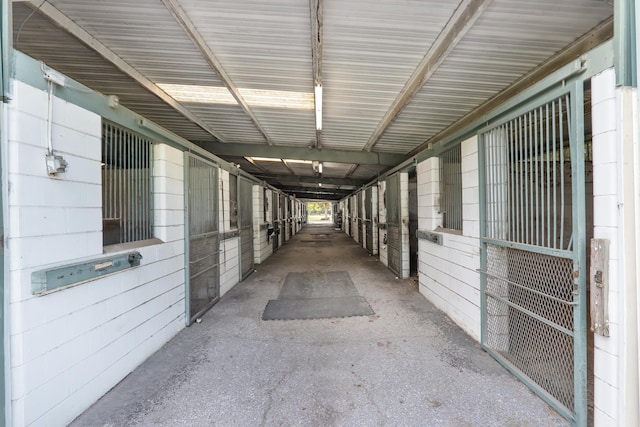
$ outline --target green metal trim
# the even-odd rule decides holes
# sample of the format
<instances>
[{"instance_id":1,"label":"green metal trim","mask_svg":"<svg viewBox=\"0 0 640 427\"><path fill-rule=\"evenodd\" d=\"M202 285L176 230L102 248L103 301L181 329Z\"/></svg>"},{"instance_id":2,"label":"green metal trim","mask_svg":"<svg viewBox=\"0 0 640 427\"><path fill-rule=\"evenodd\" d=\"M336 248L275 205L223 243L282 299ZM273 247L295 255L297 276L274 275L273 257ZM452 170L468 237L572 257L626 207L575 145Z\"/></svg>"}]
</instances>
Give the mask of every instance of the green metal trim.
<instances>
[{"instance_id":1,"label":"green metal trim","mask_svg":"<svg viewBox=\"0 0 640 427\"><path fill-rule=\"evenodd\" d=\"M8 102L9 98L11 72L12 66L12 56L13 52L12 43L12 4L11 0L0 0L0 80L0 96L2 102Z\"/></svg>"},{"instance_id":2,"label":"green metal trim","mask_svg":"<svg viewBox=\"0 0 640 427\"><path fill-rule=\"evenodd\" d=\"M485 351L523 383L531 389L535 389L538 386L530 380L529 377L512 364L499 353L481 343L481 348ZM560 415L569 420L574 421L574 425L579 426L583 426L576 423L575 422L573 413L560 402L543 389L539 389L536 394L549 405L558 411ZM588 424L582 424L585 426Z\"/></svg>"},{"instance_id":3,"label":"green metal trim","mask_svg":"<svg viewBox=\"0 0 640 427\"><path fill-rule=\"evenodd\" d=\"M483 134L480 134L478 138L478 167L479 189L479 225L480 247L480 269L487 272L487 244L483 238L487 233L486 224L487 209L486 196L486 159L485 142ZM486 299L487 279L485 275L480 275L480 297L481 319L481 345L484 346L486 344L488 335L487 322L487 301Z\"/></svg>"},{"instance_id":4,"label":"green metal trim","mask_svg":"<svg viewBox=\"0 0 640 427\"><path fill-rule=\"evenodd\" d=\"M264 180L275 181L285 184L295 183L296 184L304 183L309 184L316 184L321 183L324 185L335 185L357 187L365 185L368 181L351 178L340 178L320 176L316 177L310 176L282 175L271 175L267 176L258 174L257 177Z\"/></svg>"},{"instance_id":5,"label":"green metal trim","mask_svg":"<svg viewBox=\"0 0 640 427\"><path fill-rule=\"evenodd\" d=\"M481 237L482 242L493 245L537 253L560 258L573 259L573 251L559 249L549 248L538 246L514 242L483 237Z\"/></svg>"},{"instance_id":6,"label":"green metal trim","mask_svg":"<svg viewBox=\"0 0 640 427\"><path fill-rule=\"evenodd\" d=\"M634 0L616 0L614 3L614 38L615 60L616 83L620 86L626 86L637 87L637 70L636 43L636 8Z\"/></svg>"},{"instance_id":7,"label":"green metal trim","mask_svg":"<svg viewBox=\"0 0 640 427\"><path fill-rule=\"evenodd\" d=\"M33 272L31 276L32 280L32 293L36 295L75 285L108 275L139 266L142 256L138 251L115 255L110 257L103 257L99 259L50 268Z\"/></svg>"},{"instance_id":8,"label":"green metal trim","mask_svg":"<svg viewBox=\"0 0 640 427\"><path fill-rule=\"evenodd\" d=\"M586 250L587 246L586 237L585 165L584 130L584 98L583 83L579 81L572 84L571 101L571 137L572 193L575 198L572 204L573 226L574 280L574 301L578 307L574 310L574 383L575 424L580 426L587 425L588 420L587 369L587 273Z\"/></svg>"},{"instance_id":9,"label":"green metal trim","mask_svg":"<svg viewBox=\"0 0 640 427\"><path fill-rule=\"evenodd\" d=\"M280 159L315 160L322 161L340 163L394 166L407 159L407 155L397 154L341 150L323 149L300 147L270 146L263 144L240 144L212 142L205 142L197 144L201 147L218 156L261 157Z\"/></svg>"},{"instance_id":10,"label":"green metal trim","mask_svg":"<svg viewBox=\"0 0 640 427\"><path fill-rule=\"evenodd\" d=\"M190 216L188 183L190 178L190 172L189 163L190 153L184 151L183 155L184 173L184 243L185 287L185 322L187 327L192 324L190 313L190 233Z\"/></svg>"}]
</instances>

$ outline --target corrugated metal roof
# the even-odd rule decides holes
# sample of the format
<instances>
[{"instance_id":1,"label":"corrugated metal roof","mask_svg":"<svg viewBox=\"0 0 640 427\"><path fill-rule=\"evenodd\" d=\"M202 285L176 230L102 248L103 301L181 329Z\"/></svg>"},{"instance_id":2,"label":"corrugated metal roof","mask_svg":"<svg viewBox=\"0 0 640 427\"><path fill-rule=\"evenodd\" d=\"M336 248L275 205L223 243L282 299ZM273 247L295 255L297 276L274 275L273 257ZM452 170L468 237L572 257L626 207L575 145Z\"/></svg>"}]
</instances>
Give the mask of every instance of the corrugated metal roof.
<instances>
[{"instance_id":1,"label":"corrugated metal roof","mask_svg":"<svg viewBox=\"0 0 640 427\"><path fill-rule=\"evenodd\" d=\"M493 0L460 40L386 130L382 121L427 53L461 4L460 0L323 0L322 78L323 88L323 127L320 146L325 149L361 151L379 128L385 130L371 151L407 154L450 126L613 14L610 2L599 0ZM242 90L276 91L311 96L314 83L309 2L296 0L171 0L180 6L228 77L218 75L162 1L152 0L95 2L84 0L49 0L56 7L152 83L221 88L228 84ZM122 104L192 141L210 141L215 139L204 127L227 142L299 147L313 146L316 137L314 112L309 104L304 109L249 105L251 115L236 103L180 102L202 127L196 124L53 23L36 13L24 22L33 10L20 1L13 4L16 47L92 88L106 94L118 94ZM310 165L258 162L254 165L240 157L227 159L262 177L281 175L315 176ZM387 166L324 163L323 176L370 180L386 170Z\"/></svg>"},{"instance_id":2,"label":"corrugated metal roof","mask_svg":"<svg viewBox=\"0 0 640 427\"><path fill-rule=\"evenodd\" d=\"M612 11L611 6L601 0L579 1L560 0L535 2L516 0L494 0L471 29L383 136L375 147L377 151L385 152L406 153L432 137L514 82L576 39L576 34L584 34L608 17Z\"/></svg>"}]
</instances>

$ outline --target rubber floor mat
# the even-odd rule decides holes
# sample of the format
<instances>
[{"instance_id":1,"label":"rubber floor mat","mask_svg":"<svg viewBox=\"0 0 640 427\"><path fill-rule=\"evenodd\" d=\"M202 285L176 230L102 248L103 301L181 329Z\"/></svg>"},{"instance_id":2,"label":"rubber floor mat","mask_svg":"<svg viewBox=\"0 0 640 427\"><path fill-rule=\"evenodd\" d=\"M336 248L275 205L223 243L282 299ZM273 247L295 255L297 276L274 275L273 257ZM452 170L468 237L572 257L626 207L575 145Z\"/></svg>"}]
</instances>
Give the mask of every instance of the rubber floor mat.
<instances>
[{"instance_id":1,"label":"rubber floor mat","mask_svg":"<svg viewBox=\"0 0 640 427\"><path fill-rule=\"evenodd\" d=\"M327 272L313 271L301 273L293 272L288 274L279 294L278 299L269 301L263 313L262 320L280 320L313 319L340 317L366 316L375 314L364 297L360 296L347 271L339 271Z\"/></svg>"}]
</instances>

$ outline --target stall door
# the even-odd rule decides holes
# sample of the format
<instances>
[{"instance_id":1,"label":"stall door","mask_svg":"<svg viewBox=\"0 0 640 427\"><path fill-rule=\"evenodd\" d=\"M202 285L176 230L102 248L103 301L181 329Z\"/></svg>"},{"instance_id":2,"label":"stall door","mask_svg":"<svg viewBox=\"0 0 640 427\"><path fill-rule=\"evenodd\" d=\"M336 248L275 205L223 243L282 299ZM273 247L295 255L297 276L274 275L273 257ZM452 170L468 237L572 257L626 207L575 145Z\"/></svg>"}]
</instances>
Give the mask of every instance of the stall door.
<instances>
[{"instance_id":1,"label":"stall door","mask_svg":"<svg viewBox=\"0 0 640 427\"><path fill-rule=\"evenodd\" d=\"M252 182L245 178L239 178L239 218L238 225L240 234L241 256L241 266L242 278L243 280L254 271L254 255L253 232L253 186Z\"/></svg>"},{"instance_id":2,"label":"stall door","mask_svg":"<svg viewBox=\"0 0 640 427\"><path fill-rule=\"evenodd\" d=\"M358 241L361 245L363 242L363 217L362 213L363 197L363 193L361 190L357 195L357 217L358 237Z\"/></svg>"},{"instance_id":3,"label":"stall door","mask_svg":"<svg viewBox=\"0 0 640 427\"><path fill-rule=\"evenodd\" d=\"M401 260L401 245L400 202L400 182L398 173L387 178L385 194L387 234L388 262L388 268L399 277L402 277L401 270L402 263Z\"/></svg>"},{"instance_id":4,"label":"stall door","mask_svg":"<svg viewBox=\"0 0 640 427\"><path fill-rule=\"evenodd\" d=\"M279 246L279 237L280 233L279 224L279 219L278 212L279 214L278 203L278 195L276 192L272 192L272 213L273 233L271 237L272 241L273 253L277 250Z\"/></svg>"},{"instance_id":5,"label":"stall door","mask_svg":"<svg viewBox=\"0 0 640 427\"><path fill-rule=\"evenodd\" d=\"M187 211L185 218L187 234L185 241L187 257L186 268L187 284L186 288L187 296L186 300L188 324L190 324L219 300L219 246L220 239L218 227L218 189L217 185L218 169L215 165L187 153L185 157L185 183L187 187L185 190Z\"/></svg>"},{"instance_id":6,"label":"stall door","mask_svg":"<svg viewBox=\"0 0 640 427\"><path fill-rule=\"evenodd\" d=\"M365 221L365 239L366 237L365 246L370 254L373 254L373 229L372 206L372 187L368 187L365 191L364 203Z\"/></svg>"},{"instance_id":7,"label":"stall door","mask_svg":"<svg viewBox=\"0 0 640 427\"><path fill-rule=\"evenodd\" d=\"M482 280L482 344L485 349L576 425L587 425L586 366L586 250L585 193L584 95L582 81L561 87L544 99L530 102L530 107L514 113L511 118L486 129L480 136L481 204Z\"/></svg>"}]
</instances>

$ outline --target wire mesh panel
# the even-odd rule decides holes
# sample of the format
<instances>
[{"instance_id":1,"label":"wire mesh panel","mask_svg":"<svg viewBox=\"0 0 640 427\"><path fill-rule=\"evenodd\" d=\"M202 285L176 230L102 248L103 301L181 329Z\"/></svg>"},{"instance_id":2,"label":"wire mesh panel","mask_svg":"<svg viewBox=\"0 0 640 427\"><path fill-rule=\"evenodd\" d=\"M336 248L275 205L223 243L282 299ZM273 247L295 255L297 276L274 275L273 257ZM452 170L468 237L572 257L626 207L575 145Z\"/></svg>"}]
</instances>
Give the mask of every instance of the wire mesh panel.
<instances>
[{"instance_id":1,"label":"wire mesh panel","mask_svg":"<svg viewBox=\"0 0 640 427\"><path fill-rule=\"evenodd\" d=\"M152 151L152 143L149 139L107 121L102 122L102 196L103 218L103 245L109 245L151 239L153 234Z\"/></svg>"},{"instance_id":2,"label":"wire mesh panel","mask_svg":"<svg viewBox=\"0 0 640 427\"><path fill-rule=\"evenodd\" d=\"M363 193L361 190L357 195L357 206L358 228L358 243L363 243L363 215L362 211L363 203Z\"/></svg>"},{"instance_id":3,"label":"wire mesh panel","mask_svg":"<svg viewBox=\"0 0 640 427\"><path fill-rule=\"evenodd\" d=\"M484 213L483 236L484 252L483 303L484 307L483 344L496 357L509 366L542 396L568 417L572 416L576 403L576 323L577 310L586 310L576 303L577 252L585 250L574 245L574 218L580 210L575 196L576 180L585 179L574 173L576 164L584 163L583 149L576 149L581 131L572 125L570 104L574 92L569 92L491 129L481 136L484 163L483 207Z\"/></svg>"},{"instance_id":4,"label":"wire mesh panel","mask_svg":"<svg viewBox=\"0 0 640 427\"><path fill-rule=\"evenodd\" d=\"M253 253L254 249L253 242L253 187L252 182L244 178L239 178L239 222L241 253L241 263L242 279L246 278L254 269L254 258Z\"/></svg>"},{"instance_id":5,"label":"wire mesh panel","mask_svg":"<svg viewBox=\"0 0 640 427\"><path fill-rule=\"evenodd\" d=\"M272 246L274 253L278 249L279 243L279 233L280 235L279 226L279 218L278 199L279 201L278 192L272 191L271 203L272 207L272 221L273 225L274 233L271 238L272 238Z\"/></svg>"},{"instance_id":6,"label":"wire mesh panel","mask_svg":"<svg viewBox=\"0 0 640 427\"><path fill-rule=\"evenodd\" d=\"M218 190L217 186L218 168L212 164L192 156L188 156L186 188L188 213L188 266L189 288L189 316L191 322L215 303L219 297L219 244L218 221Z\"/></svg>"},{"instance_id":7,"label":"wire mesh panel","mask_svg":"<svg viewBox=\"0 0 640 427\"><path fill-rule=\"evenodd\" d=\"M395 174L387 178L386 183L385 198L387 229L388 263L389 269L399 276L401 276L401 239L400 216L400 194L399 175Z\"/></svg>"}]
</instances>

